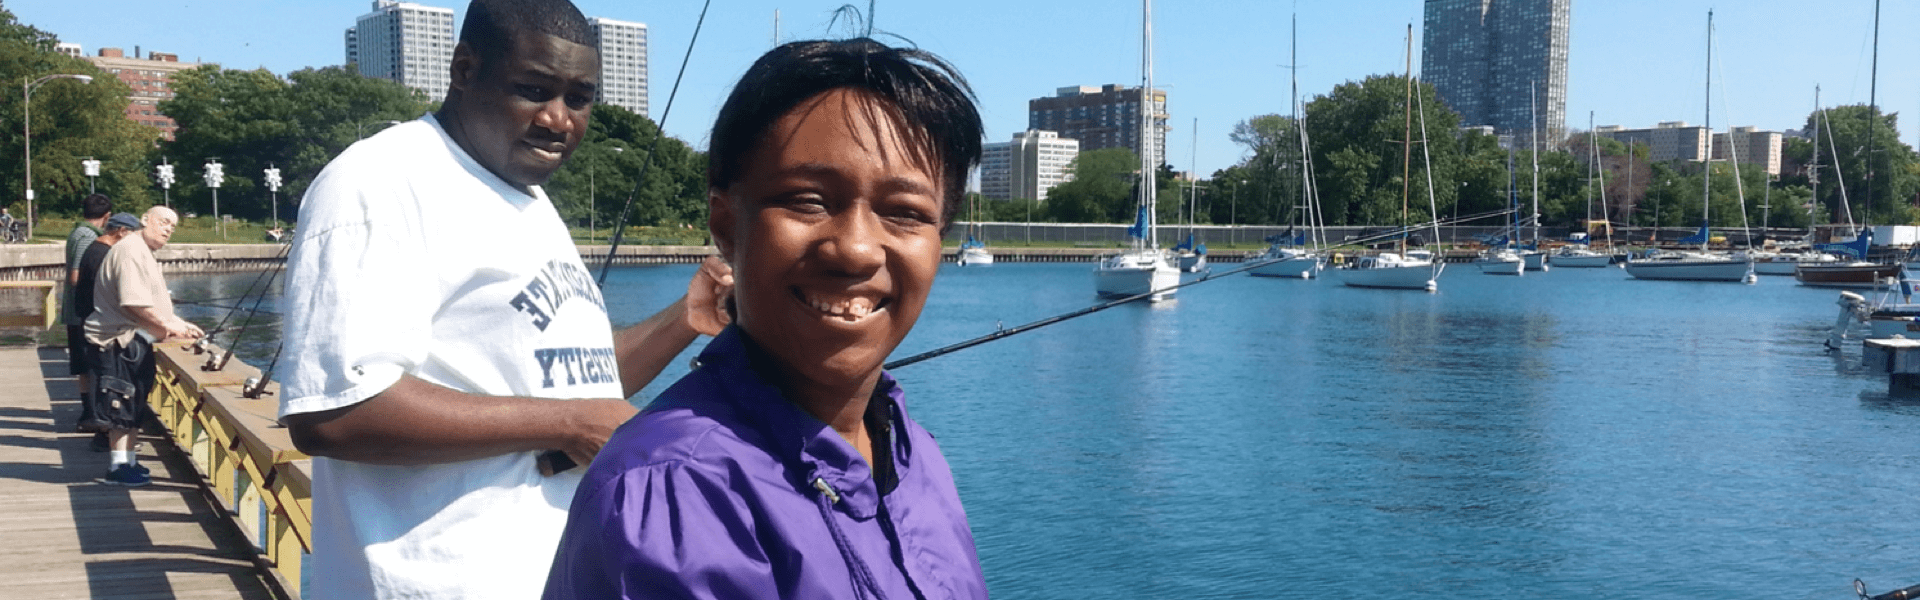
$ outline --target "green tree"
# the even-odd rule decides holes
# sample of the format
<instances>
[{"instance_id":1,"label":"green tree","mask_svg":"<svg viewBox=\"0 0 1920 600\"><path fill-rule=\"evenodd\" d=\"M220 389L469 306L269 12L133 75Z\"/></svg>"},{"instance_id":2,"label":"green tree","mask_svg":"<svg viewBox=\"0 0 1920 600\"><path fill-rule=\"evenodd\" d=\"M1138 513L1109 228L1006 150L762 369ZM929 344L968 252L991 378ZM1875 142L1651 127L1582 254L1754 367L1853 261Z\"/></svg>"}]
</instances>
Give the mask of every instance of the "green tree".
<instances>
[{"instance_id":1,"label":"green tree","mask_svg":"<svg viewBox=\"0 0 1920 600\"><path fill-rule=\"evenodd\" d=\"M1056 186L1049 191L1045 206L1050 220L1057 222L1110 223L1133 222L1137 204L1135 189L1139 162L1138 155L1126 148L1108 148L1080 153L1071 164L1075 179Z\"/></svg>"},{"instance_id":2,"label":"green tree","mask_svg":"<svg viewBox=\"0 0 1920 600\"><path fill-rule=\"evenodd\" d=\"M1430 220L1427 197L1430 178L1434 203L1442 214L1450 213L1459 194L1459 174L1467 168L1459 154L1464 136L1456 135L1459 117L1439 101L1430 84L1418 83L1414 87L1419 114L1411 114L1406 76L1376 75L1361 81L1344 83L1307 103L1304 124L1312 149L1317 184L1328 224L1401 224L1404 203L1407 223Z\"/></svg>"},{"instance_id":3,"label":"green tree","mask_svg":"<svg viewBox=\"0 0 1920 600\"><path fill-rule=\"evenodd\" d=\"M149 189L140 159L159 136L159 131L125 117L129 88L112 75L99 70L89 62L52 51L58 39L51 34L17 22L12 13L0 9L0 80L27 83L55 73L92 76L91 85L72 80L52 79L35 88L31 98L34 208L37 215L76 214L90 186L80 162L90 157L102 162L102 173L95 183L98 190L115 198L117 207L138 210L147 205ZM25 155L25 105L9 101L0 112L0 155L18 157ZM25 161L0 161L0 206L9 206L15 216L26 217Z\"/></svg>"},{"instance_id":4,"label":"green tree","mask_svg":"<svg viewBox=\"0 0 1920 600\"><path fill-rule=\"evenodd\" d=\"M225 177L219 192L221 213L262 220L275 212L264 184L264 169L279 167L284 184L278 195L281 220L291 220L304 190L332 158L361 137L375 134L390 121L403 121L421 116L427 108L425 97L395 82L363 77L343 67L300 70L283 79L265 70L229 70L212 64L174 74L171 85L175 95L159 107L179 124L175 140L161 145L150 161L175 163L178 181L171 193L174 206L183 212L211 212L212 195L203 182L204 164L218 158L224 166Z\"/></svg>"},{"instance_id":5,"label":"green tree","mask_svg":"<svg viewBox=\"0 0 1920 600\"><path fill-rule=\"evenodd\" d=\"M1881 224L1920 224L1920 216L1914 208L1914 200L1920 193L1920 165L1913 148L1899 140L1896 127L1897 115L1870 110L1865 104L1827 108L1823 119L1818 111L1808 116L1805 126L1809 131L1819 125L1819 163L1813 171L1818 179L1818 202L1829 214L1843 218L1849 211L1858 222ZM1806 146L1790 145L1782 151L1795 163L1805 165L1811 162L1813 151L1812 144ZM1794 182L1811 184L1803 170ZM1842 200L1843 187L1847 198ZM1868 160L1870 145L1872 161Z\"/></svg>"},{"instance_id":6,"label":"green tree","mask_svg":"<svg viewBox=\"0 0 1920 600\"><path fill-rule=\"evenodd\" d=\"M669 136L654 146L660 130L652 120L615 105L595 105L583 144L544 187L569 223L583 227L592 222L603 230L612 226L631 197L633 206L627 222L632 225L692 227L705 230L707 210L706 155ZM644 171L645 185L635 188L635 177ZM650 165L647 154L652 147L655 153Z\"/></svg>"}]
</instances>

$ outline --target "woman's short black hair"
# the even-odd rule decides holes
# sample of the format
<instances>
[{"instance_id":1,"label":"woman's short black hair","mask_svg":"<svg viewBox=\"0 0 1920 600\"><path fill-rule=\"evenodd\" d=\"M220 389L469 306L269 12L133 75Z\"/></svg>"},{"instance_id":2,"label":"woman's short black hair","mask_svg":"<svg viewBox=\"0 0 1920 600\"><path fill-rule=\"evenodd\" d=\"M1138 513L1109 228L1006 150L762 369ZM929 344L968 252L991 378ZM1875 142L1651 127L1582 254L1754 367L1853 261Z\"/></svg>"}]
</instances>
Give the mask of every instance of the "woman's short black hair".
<instances>
[{"instance_id":1,"label":"woman's short black hair","mask_svg":"<svg viewBox=\"0 0 1920 600\"><path fill-rule=\"evenodd\" d=\"M785 44L766 53L742 76L719 113L709 143L708 184L715 189L725 189L744 176L746 162L773 124L802 102L832 89L851 88L867 92L892 104L905 126L908 143L925 153L920 157L939 167L944 193L941 220L943 230L950 225L962 200L970 170L980 161L984 129L970 87L954 67L929 52L891 47L869 38L835 41L802 41Z\"/></svg>"},{"instance_id":2,"label":"woman's short black hair","mask_svg":"<svg viewBox=\"0 0 1920 600\"><path fill-rule=\"evenodd\" d=\"M570 0L473 0L467 7L458 42L466 44L478 55L482 70L498 64L512 47L515 36L530 34L549 35L588 47L596 47L596 35L587 19Z\"/></svg>"}]
</instances>

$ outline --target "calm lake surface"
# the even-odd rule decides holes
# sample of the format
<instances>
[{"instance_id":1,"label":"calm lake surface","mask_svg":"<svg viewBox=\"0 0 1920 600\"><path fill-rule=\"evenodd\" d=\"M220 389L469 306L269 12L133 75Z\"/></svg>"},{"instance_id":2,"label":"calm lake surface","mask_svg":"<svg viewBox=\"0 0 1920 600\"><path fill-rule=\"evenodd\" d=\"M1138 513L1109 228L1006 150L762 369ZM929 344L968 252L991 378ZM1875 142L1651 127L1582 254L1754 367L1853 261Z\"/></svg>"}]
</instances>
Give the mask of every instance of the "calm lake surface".
<instances>
[{"instance_id":1,"label":"calm lake surface","mask_svg":"<svg viewBox=\"0 0 1920 600\"><path fill-rule=\"evenodd\" d=\"M1769 276L1756 285L1635 281L1618 269L1562 269L1515 278L1482 275L1469 265L1451 265L1435 293L1350 289L1335 282L1229 277L1183 289L1174 303L1127 305L900 369L912 414L937 435L954 468L993 595L1004 598L1315 598L1378 595L1442 598L1851 598L1855 576L1877 593L1920 582L1920 400L1887 395L1885 377L1860 370L1857 342L1837 358L1821 350L1838 294ZM1094 304L1089 264L1002 264L981 268L944 267L927 312L896 358ZM605 293L615 323L633 323L682 294L693 266L617 269ZM171 285L179 300L230 303L256 279L251 275L177 276ZM264 313L239 347L242 360L263 365L271 359L276 317ZM221 321L223 309L188 303L181 311L205 326ZM650 397L687 371L684 358L641 394Z\"/></svg>"}]
</instances>

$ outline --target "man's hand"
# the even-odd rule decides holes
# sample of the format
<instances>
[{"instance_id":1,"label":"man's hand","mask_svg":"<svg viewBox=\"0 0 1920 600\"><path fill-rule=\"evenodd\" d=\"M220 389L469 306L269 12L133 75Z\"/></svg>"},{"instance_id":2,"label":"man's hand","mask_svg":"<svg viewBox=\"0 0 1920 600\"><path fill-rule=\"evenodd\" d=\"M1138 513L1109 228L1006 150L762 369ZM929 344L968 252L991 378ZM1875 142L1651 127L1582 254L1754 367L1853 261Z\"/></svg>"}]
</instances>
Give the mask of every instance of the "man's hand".
<instances>
[{"instance_id":1,"label":"man's hand","mask_svg":"<svg viewBox=\"0 0 1920 600\"><path fill-rule=\"evenodd\" d=\"M690 283L686 297L686 310L689 323L696 332L710 336L718 335L732 320L725 306L733 285L732 268L718 257L709 256L702 263Z\"/></svg>"},{"instance_id":2,"label":"man's hand","mask_svg":"<svg viewBox=\"0 0 1920 600\"><path fill-rule=\"evenodd\" d=\"M567 447L559 448L575 462L581 465L588 465L617 428L637 414L638 410L626 401L615 399L593 399L566 402L565 406L575 409L573 416L576 434Z\"/></svg>"},{"instance_id":3,"label":"man's hand","mask_svg":"<svg viewBox=\"0 0 1920 600\"><path fill-rule=\"evenodd\" d=\"M175 318L166 327L164 332L167 339L197 339L205 336L204 331L197 326L182 319Z\"/></svg>"}]
</instances>

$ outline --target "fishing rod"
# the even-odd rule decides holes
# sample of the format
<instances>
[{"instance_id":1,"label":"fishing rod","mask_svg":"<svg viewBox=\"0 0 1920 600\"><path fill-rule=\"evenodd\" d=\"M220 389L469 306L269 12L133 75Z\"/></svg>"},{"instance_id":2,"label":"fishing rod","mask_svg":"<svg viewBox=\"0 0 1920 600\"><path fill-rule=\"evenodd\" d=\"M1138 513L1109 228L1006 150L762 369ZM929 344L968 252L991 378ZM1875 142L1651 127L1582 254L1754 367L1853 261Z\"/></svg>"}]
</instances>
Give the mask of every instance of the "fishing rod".
<instances>
[{"instance_id":1,"label":"fishing rod","mask_svg":"<svg viewBox=\"0 0 1920 600\"><path fill-rule=\"evenodd\" d=\"M1856 578L1852 584L1859 600L1907 600L1920 599L1920 585L1911 586L1877 595L1869 595L1863 582Z\"/></svg>"},{"instance_id":2,"label":"fishing rod","mask_svg":"<svg viewBox=\"0 0 1920 600\"><path fill-rule=\"evenodd\" d=\"M691 53L702 29L711 0L706 0L700 13L692 36L660 120L657 124L656 134L642 158L642 163L636 175L634 186L616 222L614 234L610 241L610 246L595 282L603 288L618 248L622 242L630 213L639 192L644 185L646 173L653 160L661 140L667 136L664 128L690 60Z\"/></svg>"},{"instance_id":3,"label":"fishing rod","mask_svg":"<svg viewBox=\"0 0 1920 600\"><path fill-rule=\"evenodd\" d=\"M1258 260L1231 270L1214 273L1186 282L1125 297L1008 329L1003 328L986 335L886 363L882 367L892 370L1014 335L1090 314L1159 294L1243 272L1278 262L1284 259Z\"/></svg>"}]
</instances>

